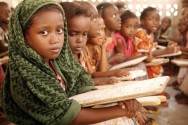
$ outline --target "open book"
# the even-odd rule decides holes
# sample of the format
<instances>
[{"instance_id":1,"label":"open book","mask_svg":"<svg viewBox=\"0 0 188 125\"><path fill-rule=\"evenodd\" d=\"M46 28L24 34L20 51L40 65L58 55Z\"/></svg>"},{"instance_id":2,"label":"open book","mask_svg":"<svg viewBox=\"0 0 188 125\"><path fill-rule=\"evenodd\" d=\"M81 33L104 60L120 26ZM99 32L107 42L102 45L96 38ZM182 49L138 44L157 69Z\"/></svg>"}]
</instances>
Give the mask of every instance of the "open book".
<instances>
[{"instance_id":1,"label":"open book","mask_svg":"<svg viewBox=\"0 0 188 125\"><path fill-rule=\"evenodd\" d=\"M73 99L77 101L81 104L82 107L86 107L98 105L103 104L107 104L125 100L133 99L135 98L153 95L161 93L164 89L166 85L170 78L168 77L170 76L162 76L164 77L160 77L146 80L140 81L124 81L117 84L112 85L108 85L98 86L98 90L95 90L87 92L70 97L70 99Z\"/></svg>"},{"instance_id":2,"label":"open book","mask_svg":"<svg viewBox=\"0 0 188 125\"><path fill-rule=\"evenodd\" d=\"M120 64L118 64L110 68L112 69L109 70L119 69L131 66L138 64L147 58L147 56L142 56L144 57L140 57L129 61L124 62Z\"/></svg>"},{"instance_id":3,"label":"open book","mask_svg":"<svg viewBox=\"0 0 188 125\"><path fill-rule=\"evenodd\" d=\"M171 60L172 63L178 66L188 66L188 59L175 59Z\"/></svg>"},{"instance_id":4,"label":"open book","mask_svg":"<svg viewBox=\"0 0 188 125\"><path fill-rule=\"evenodd\" d=\"M157 95L159 96L149 96L137 98L135 99L143 106L157 106L161 104L162 103L167 101L166 97L162 95ZM118 102L113 102L115 103L104 104L100 105L96 105L91 108L100 108L109 107L113 106L118 105Z\"/></svg>"},{"instance_id":5,"label":"open book","mask_svg":"<svg viewBox=\"0 0 188 125\"><path fill-rule=\"evenodd\" d=\"M183 52L179 51L178 52L170 54L166 54L158 56L156 57L168 57L181 55L182 53Z\"/></svg>"}]
</instances>

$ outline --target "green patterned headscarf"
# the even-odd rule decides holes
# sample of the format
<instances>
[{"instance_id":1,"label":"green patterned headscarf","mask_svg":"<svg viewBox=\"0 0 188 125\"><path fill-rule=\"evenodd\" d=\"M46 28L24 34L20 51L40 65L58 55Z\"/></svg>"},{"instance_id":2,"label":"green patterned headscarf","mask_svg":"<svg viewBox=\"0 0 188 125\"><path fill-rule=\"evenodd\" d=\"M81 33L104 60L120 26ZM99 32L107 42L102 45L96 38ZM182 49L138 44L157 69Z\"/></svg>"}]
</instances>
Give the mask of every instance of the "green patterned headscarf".
<instances>
[{"instance_id":1,"label":"green patterned headscarf","mask_svg":"<svg viewBox=\"0 0 188 125\"><path fill-rule=\"evenodd\" d=\"M2 91L2 98L3 108L9 120L19 125L34 125L43 124L47 125L50 124L59 125L61 124L66 125L71 123L79 113L81 106L74 100L69 100L68 98L73 95L89 90L94 89L94 87L91 81L91 77L84 70L73 58L73 56L68 44L67 39L67 26L64 22L65 27L64 32L65 32L64 45L62 50L58 58L53 61L55 67L58 72L62 77L66 84L66 90L64 91L61 87L55 73L51 69L44 61L38 53L28 46L24 40L24 31L28 23L31 19L33 14L37 12L43 6L51 4L56 5L62 10L63 18L64 16L63 10L60 5L50 0L25 0L19 4L12 15L9 28L9 60L5 78L4 85Z\"/></svg>"}]
</instances>

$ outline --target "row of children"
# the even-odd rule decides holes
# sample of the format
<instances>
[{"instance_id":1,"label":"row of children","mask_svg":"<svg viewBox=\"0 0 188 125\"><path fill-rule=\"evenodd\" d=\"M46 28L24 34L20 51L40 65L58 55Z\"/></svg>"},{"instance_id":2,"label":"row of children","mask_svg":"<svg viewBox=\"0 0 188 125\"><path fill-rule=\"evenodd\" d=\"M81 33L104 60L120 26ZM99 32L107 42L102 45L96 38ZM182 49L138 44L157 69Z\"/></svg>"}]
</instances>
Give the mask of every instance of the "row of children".
<instances>
[{"instance_id":1,"label":"row of children","mask_svg":"<svg viewBox=\"0 0 188 125\"><path fill-rule=\"evenodd\" d=\"M30 0L25 0L16 7L11 17L8 37L9 35L9 60L5 79L2 90L2 105L8 119L12 122L18 124L75 124L111 124L115 123L123 124L129 122L129 124L145 124L146 119L145 110L136 99L119 102L119 106L114 106L106 108L95 109L89 108L82 108L77 101L68 99L71 96L97 88L93 85L113 84L118 82L119 80L112 78L113 76L120 77L129 75L129 71L125 69L109 70L111 66L142 56L147 56L147 61L151 61L155 57L163 54L172 53L179 50L179 47L170 46L163 50L156 50L153 33L158 29L160 17L156 8L149 7L143 10L141 14L140 20L142 28L138 29L139 25L139 21L135 14L130 11L126 11L120 15L118 9L114 4L105 2L95 6L87 2L76 1L74 2L61 2L60 5L49 0L42 0L38 1ZM143 63L131 69L146 69L149 78L159 77L162 72L162 66L158 65L145 67Z\"/></svg>"},{"instance_id":2,"label":"row of children","mask_svg":"<svg viewBox=\"0 0 188 125\"><path fill-rule=\"evenodd\" d=\"M188 57L188 19L188 7L187 9L186 7L182 9L181 16L178 20L177 27L179 34L176 33L171 27L171 19L168 17L164 17L161 22L161 25L158 31L158 32L155 33L155 40L160 44L166 45L170 43L176 44L180 46L180 49L182 53L180 56L179 56L175 58L183 59L187 59ZM183 92L177 94L175 97L177 99L178 103L188 104L188 97L187 83L186 84L187 79L186 75L188 70L187 66L181 66L177 69L179 69L177 76L177 81L176 81L171 84L168 85L173 86L175 86L175 89L179 89ZM170 74L172 74L172 70L171 68ZM171 65L173 66L172 63ZM174 67L169 67L172 68Z\"/></svg>"}]
</instances>

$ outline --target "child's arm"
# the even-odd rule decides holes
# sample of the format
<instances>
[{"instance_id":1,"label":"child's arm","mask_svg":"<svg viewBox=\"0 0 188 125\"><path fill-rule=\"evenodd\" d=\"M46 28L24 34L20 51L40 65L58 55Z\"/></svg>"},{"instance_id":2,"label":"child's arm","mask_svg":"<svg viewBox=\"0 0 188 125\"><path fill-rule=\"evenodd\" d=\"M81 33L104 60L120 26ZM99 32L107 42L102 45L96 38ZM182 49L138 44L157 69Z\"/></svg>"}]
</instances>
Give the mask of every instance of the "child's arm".
<instances>
[{"instance_id":1,"label":"child's arm","mask_svg":"<svg viewBox=\"0 0 188 125\"><path fill-rule=\"evenodd\" d=\"M140 54L139 55L131 56L125 59L125 63L127 61L133 60L137 58L145 56L146 55Z\"/></svg>"},{"instance_id":2,"label":"child's arm","mask_svg":"<svg viewBox=\"0 0 188 125\"><path fill-rule=\"evenodd\" d=\"M124 62L126 58L125 55L123 41L120 39L118 39L117 42L117 44L114 49L115 49L116 53L117 54L115 54L111 57L108 59L108 63L111 64L116 63L114 62L120 63Z\"/></svg>"},{"instance_id":3,"label":"child's arm","mask_svg":"<svg viewBox=\"0 0 188 125\"><path fill-rule=\"evenodd\" d=\"M180 49L181 48L177 46L175 47L168 47L165 49L160 50L156 50L152 52L153 56L155 56L156 57L161 55L174 53L179 51Z\"/></svg>"},{"instance_id":4,"label":"child's arm","mask_svg":"<svg viewBox=\"0 0 188 125\"><path fill-rule=\"evenodd\" d=\"M86 125L90 124L97 123L111 119L125 116L127 115L126 110L122 110L119 106L113 106L115 107L103 108L94 109L90 108L82 108L75 120L73 121L72 125Z\"/></svg>"},{"instance_id":5,"label":"child's arm","mask_svg":"<svg viewBox=\"0 0 188 125\"><path fill-rule=\"evenodd\" d=\"M99 78L93 78L92 80L95 86L102 85L106 85L109 84L107 85L112 84L119 83L121 80L114 78L103 77Z\"/></svg>"},{"instance_id":6,"label":"child's arm","mask_svg":"<svg viewBox=\"0 0 188 125\"><path fill-rule=\"evenodd\" d=\"M120 106L116 106L104 108L86 108L82 108L75 120L73 121L72 125L86 125L90 124L97 123L111 119L125 116L130 117L134 117L137 113L135 112L139 112L143 118L144 119L140 122L143 123L144 123L145 116L145 112L140 104L140 103L135 100L126 100L128 101L120 102L119 105Z\"/></svg>"},{"instance_id":7,"label":"child's arm","mask_svg":"<svg viewBox=\"0 0 188 125\"><path fill-rule=\"evenodd\" d=\"M108 70L109 64L108 63L106 49L111 42L112 40L113 39L109 37L107 38L106 39L105 43L101 45L101 56L98 68L98 70L103 72Z\"/></svg>"},{"instance_id":8,"label":"child's arm","mask_svg":"<svg viewBox=\"0 0 188 125\"><path fill-rule=\"evenodd\" d=\"M129 75L129 72L127 70L123 69L119 69L115 70L111 70L104 72L96 72L92 74L93 79L94 78L103 77L111 77L116 76L117 77L121 77Z\"/></svg>"},{"instance_id":9,"label":"child's arm","mask_svg":"<svg viewBox=\"0 0 188 125\"><path fill-rule=\"evenodd\" d=\"M126 55L125 54L123 42L119 37L117 40L117 44L115 48L116 52L119 53Z\"/></svg>"},{"instance_id":10,"label":"child's arm","mask_svg":"<svg viewBox=\"0 0 188 125\"><path fill-rule=\"evenodd\" d=\"M108 59L108 63L110 64L114 64L115 62L120 63L124 62L125 58L126 59L124 54L118 53L114 55Z\"/></svg>"}]
</instances>

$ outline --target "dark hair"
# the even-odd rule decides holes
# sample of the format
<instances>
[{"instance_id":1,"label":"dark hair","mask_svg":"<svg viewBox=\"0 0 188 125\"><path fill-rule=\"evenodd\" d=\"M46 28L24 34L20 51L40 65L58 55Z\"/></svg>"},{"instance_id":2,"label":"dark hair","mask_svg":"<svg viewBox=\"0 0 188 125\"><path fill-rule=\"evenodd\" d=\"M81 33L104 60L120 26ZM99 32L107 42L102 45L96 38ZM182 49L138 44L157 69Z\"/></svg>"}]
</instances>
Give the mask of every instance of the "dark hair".
<instances>
[{"instance_id":1,"label":"dark hair","mask_svg":"<svg viewBox=\"0 0 188 125\"><path fill-rule=\"evenodd\" d=\"M129 10L128 10L123 13L122 14L120 17L121 17L121 22L123 25L123 22L126 22L124 21L130 18L137 18L137 17L134 13Z\"/></svg>"},{"instance_id":2,"label":"dark hair","mask_svg":"<svg viewBox=\"0 0 188 125\"><path fill-rule=\"evenodd\" d=\"M8 3L4 2L0 2L0 7L5 6L9 6Z\"/></svg>"},{"instance_id":3,"label":"dark hair","mask_svg":"<svg viewBox=\"0 0 188 125\"><path fill-rule=\"evenodd\" d=\"M46 5L42 7L34 13L27 23L25 27L23 27L23 29L24 37L27 33L28 28L29 29L33 22L33 19L38 16L41 12L48 10L58 11L59 12L64 13L62 9L56 5L52 4L47 4L49 5Z\"/></svg>"},{"instance_id":4,"label":"dark hair","mask_svg":"<svg viewBox=\"0 0 188 125\"><path fill-rule=\"evenodd\" d=\"M97 8L99 15L100 16L103 18L104 17L106 8L111 7L116 5L113 4L108 2L104 2L99 4L98 3Z\"/></svg>"},{"instance_id":5,"label":"dark hair","mask_svg":"<svg viewBox=\"0 0 188 125\"><path fill-rule=\"evenodd\" d=\"M94 5L88 2L84 1L74 1L79 4L81 5L79 6L83 6L90 15L91 16L93 16L97 11L97 10ZM98 14L97 13L97 15L98 15Z\"/></svg>"},{"instance_id":6,"label":"dark hair","mask_svg":"<svg viewBox=\"0 0 188 125\"><path fill-rule=\"evenodd\" d=\"M118 9L125 8L125 3L123 2L115 2L114 4Z\"/></svg>"},{"instance_id":7,"label":"dark hair","mask_svg":"<svg viewBox=\"0 0 188 125\"><path fill-rule=\"evenodd\" d=\"M140 20L145 19L145 18L149 12L153 11L157 11L157 9L152 7L148 7L144 9L141 13Z\"/></svg>"},{"instance_id":8,"label":"dark hair","mask_svg":"<svg viewBox=\"0 0 188 125\"><path fill-rule=\"evenodd\" d=\"M68 20L70 19L74 16L79 15L83 15L87 17L90 17L92 15L90 11L87 10L89 9L84 6L81 6L86 4L86 2L84 2L78 1L80 2L76 1L78 2L61 2L60 4L63 8L65 12L66 19Z\"/></svg>"}]
</instances>

